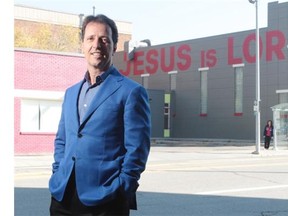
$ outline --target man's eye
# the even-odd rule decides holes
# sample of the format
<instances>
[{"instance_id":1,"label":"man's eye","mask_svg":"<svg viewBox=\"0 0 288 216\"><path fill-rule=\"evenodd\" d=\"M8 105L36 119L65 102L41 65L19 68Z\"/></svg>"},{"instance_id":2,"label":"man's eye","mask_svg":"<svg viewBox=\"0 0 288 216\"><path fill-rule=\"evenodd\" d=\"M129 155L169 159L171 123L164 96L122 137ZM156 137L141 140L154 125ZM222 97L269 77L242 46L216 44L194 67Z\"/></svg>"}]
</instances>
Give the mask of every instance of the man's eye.
<instances>
[{"instance_id":1,"label":"man's eye","mask_svg":"<svg viewBox=\"0 0 288 216\"><path fill-rule=\"evenodd\" d=\"M109 42L107 38L102 38L102 43L106 44L107 43Z\"/></svg>"}]
</instances>

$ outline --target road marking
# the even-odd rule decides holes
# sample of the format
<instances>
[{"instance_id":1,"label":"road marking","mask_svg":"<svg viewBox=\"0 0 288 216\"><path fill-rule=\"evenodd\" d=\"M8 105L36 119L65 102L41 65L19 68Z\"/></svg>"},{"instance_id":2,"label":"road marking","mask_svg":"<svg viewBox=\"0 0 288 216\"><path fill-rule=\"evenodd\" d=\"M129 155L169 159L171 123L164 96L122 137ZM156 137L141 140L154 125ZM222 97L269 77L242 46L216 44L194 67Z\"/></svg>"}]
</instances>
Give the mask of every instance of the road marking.
<instances>
[{"instance_id":1,"label":"road marking","mask_svg":"<svg viewBox=\"0 0 288 216\"><path fill-rule=\"evenodd\" d=\"M253 167L257 167L278 166L283 166L288 165L288 162L267 163L255 163L253 164L249 163L245 164L229 164L221 162L221 163L217 162L213 163L209 163L195 164L188 162L184 162L186 163L169 163L155 164L151 164L147 166L147 171L191 171L198 170L215 169L234 168Z\"/></svg>"},{"instance_id":2,"label":"road marking","mask_svg":"<svg viewBox=\"0 0 288 216\"><path fill-rule=\"evenodd\" d=\"M253 191L262 190L275 189L284 188L288 188L288 185L276 185L272 186L259 187L247 188L234 189L226 190L210 191L204 192L200 192L194 194L198 195L207 195L222 194L229 193L240 192Z\"/></svg>"}]
</instances>

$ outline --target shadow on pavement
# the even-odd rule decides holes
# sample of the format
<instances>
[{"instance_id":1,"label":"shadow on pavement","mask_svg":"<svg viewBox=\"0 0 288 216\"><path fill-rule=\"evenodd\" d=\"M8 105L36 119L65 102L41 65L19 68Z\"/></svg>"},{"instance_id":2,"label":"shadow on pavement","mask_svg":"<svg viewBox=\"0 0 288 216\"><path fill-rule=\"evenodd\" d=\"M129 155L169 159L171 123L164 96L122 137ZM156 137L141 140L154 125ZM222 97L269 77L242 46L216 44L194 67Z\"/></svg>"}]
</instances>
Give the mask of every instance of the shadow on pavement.
<instances>
[{"instance_id":1,"label":"shadow on pavement","mask_svg":"<svg viewBox=\"0 0 288 216\"><path fill-rule=\"evenodd\" d=\"M274 215L281 216L288 216L288 201L279 199L252 198L242 197L216 196L206 195L178 194L146 192L140 192L137 193L138 199L138 211L131 211L131 216L201 216L206 216L210 215L217 216L270 216ZM14 216L49 216L50 194L47 188L15 188L15 212Z\"/></svg>"},{"instance_id":2,"label":"shadow on pavement","mask_svg":"<svg viewBox=\"0 0 288 216\"><path fill-rule=\"evenodd\" d=\"M47 216L49 215L50 195L48 188L21 188L18 187L14 188L14 216Z\"/></svg>"},{"instance_id":3,"label":"shadow on pavement","mask_svg":"<svg viewBox=\"0 0 288 216\"><path fill-rule=\"evenodd\" d=\"M286 200L274 199L238 197L221 196L184 194L155 193L148 192L139 192L138 195L139 211L132 212L132 216L150 216L155 215L187 216L251 216L270 216L274 215L281 216L288 216L288 201Z\"/></svg>"}]
</instances>

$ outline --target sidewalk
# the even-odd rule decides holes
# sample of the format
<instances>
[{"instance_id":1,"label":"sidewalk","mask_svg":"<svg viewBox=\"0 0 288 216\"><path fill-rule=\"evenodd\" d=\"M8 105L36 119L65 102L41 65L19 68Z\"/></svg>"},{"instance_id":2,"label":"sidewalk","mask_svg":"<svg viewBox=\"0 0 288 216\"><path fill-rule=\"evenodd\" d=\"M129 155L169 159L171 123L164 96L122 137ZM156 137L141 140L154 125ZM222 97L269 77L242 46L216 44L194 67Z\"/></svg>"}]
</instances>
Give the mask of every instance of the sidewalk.
<instances>
[{"instance_id":1,"label":"sidewalk","mask_svg":"<svg viewBox=\"0 0 288 216\"><path fill-rule=\"evenodd\" d=\"M272 148L266 151L262 146L259 154L252 154L256 150L255 146L248 145L240 146L241 143L230 145L216 145L212 146L211 144L202 145L200 146L198 142L178 142L173 141L164 143L165 142L152 143L151 148L149 159L151 161L155 160L151 156L155 151L157 152L168 153L172 151L174 152L181 153L183 160L187 159L191 160L192 159L196 161L200 159L201 160L215 160L231 158L236 159L267 157L288 156L288 151L284 148L280 148L276 150ZM53 161L53 153L45 153L47 154L27 155L14 155L14 163L15 177L16 181L19 176L46 176L51 174L51 169ZM171 160L171 158L167 158L167 160ZM160 159L165 160L165 157Z\"/></svg>"}]
</instances>

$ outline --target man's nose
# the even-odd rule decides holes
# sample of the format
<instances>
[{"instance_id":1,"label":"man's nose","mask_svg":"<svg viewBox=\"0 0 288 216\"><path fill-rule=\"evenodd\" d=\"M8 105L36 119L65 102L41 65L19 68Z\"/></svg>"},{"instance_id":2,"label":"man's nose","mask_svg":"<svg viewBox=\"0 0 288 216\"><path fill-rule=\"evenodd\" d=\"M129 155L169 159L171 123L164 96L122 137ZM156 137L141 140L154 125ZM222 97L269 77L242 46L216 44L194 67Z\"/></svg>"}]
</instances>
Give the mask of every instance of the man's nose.
<instances>
[{"instance_id":1,"label":"man's nose","mask_svg":"<svg viewBox=\"0 0 288 216\"><path fill-rule=\"evenodd\" d=\"M92 47L93 45L93 48L97 49L101 48L101 43L97 40L95 39L93 42Z\"/></svg>"}]
</instances>

